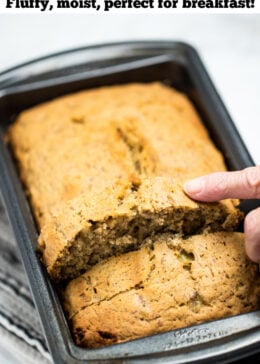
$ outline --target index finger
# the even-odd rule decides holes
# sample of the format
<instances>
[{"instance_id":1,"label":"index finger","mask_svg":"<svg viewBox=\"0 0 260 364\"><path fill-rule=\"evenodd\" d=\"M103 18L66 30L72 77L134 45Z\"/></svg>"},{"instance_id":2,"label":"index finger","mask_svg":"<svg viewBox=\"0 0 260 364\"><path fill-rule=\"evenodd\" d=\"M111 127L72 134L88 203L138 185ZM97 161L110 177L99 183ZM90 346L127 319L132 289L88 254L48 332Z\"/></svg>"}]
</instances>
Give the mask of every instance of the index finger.
<instances>
[{"instance_id":1,"label":"index finger","mask_svg":"<svg viewBox=\"0 0 260 364\"><path fill-rule=\"evenodd\" d=\"M245 168L244 170L233 172L222 172L214 173L204 176L195 179L187 182L184 187L185 192L192 198L199 201L210 202L221 200L228 198L249 199L260 198L260 166Z\"/></svg>"}]
</instances>

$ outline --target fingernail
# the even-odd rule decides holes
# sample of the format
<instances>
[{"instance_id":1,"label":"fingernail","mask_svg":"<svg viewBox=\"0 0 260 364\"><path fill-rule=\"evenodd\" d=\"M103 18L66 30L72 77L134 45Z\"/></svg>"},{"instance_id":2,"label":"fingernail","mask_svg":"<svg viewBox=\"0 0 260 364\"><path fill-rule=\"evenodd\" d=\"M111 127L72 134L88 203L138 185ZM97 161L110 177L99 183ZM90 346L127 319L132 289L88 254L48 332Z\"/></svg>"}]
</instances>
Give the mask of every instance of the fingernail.
<instances>
[{"instance_id":1,"label":"fingernail","mask_svg":"<svg viewBox=\"0 0 260 364\"><path fill-rule=\"evenodd\" d=\"M185 183L184 188L185 192L192 195L196 195L202 191L204 186L204 180L201 178L196 178L196 179L189 181Z\"/></svg>"}]
</instances>

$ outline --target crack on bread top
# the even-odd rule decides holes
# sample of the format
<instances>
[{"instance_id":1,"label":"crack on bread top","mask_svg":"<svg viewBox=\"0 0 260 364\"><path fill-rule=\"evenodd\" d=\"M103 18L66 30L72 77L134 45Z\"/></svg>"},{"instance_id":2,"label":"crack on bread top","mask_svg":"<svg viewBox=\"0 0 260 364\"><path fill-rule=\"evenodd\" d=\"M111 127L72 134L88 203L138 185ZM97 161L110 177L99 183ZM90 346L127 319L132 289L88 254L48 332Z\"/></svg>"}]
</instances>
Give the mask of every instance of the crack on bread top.
<instances>
[{"instance_id":1,"label":"crack on bread top","mask_svg":"<svg viewBox=\"0 0 260 364\"><path fill-rule=\"evenodd\" d=\"M138 130L138 126L135 119L127 120L125 119L123 123L119 123L116 129L120 137L126 146L129 151L130 157L132 161L137 174L140 178L149 176L156 175L156 162L158 162L158 157L148 141L144 136L144 133L140 133ZM137 186L142 182L139 179L139 184L137 180Z\"/></svg>"}]
</instances>

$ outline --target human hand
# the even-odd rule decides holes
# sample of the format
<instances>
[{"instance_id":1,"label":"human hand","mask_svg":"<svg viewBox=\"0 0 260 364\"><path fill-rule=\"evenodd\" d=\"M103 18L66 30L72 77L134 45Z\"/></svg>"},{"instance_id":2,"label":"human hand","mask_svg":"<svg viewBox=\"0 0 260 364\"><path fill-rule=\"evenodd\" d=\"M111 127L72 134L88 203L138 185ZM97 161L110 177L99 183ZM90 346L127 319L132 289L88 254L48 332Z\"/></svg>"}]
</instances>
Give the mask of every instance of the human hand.
<instances>
[{"instance_id":1,"label":"human hand","mask_svg":"<svg viewBox=\"0 0 260 364\"><path fill-rule=\"evenodd\" d=\"M194 179L185 183L184 188L185 192L192 198L199 201L210 202L231 198L246 199L260 199L260 166L245 168L244 170L233 172L222 172L214 173ZM248 213L244 221L245 242L245 246L248 257L252 260L259 263L260 261L260 207Z\"/></svg>"}]
</instances>

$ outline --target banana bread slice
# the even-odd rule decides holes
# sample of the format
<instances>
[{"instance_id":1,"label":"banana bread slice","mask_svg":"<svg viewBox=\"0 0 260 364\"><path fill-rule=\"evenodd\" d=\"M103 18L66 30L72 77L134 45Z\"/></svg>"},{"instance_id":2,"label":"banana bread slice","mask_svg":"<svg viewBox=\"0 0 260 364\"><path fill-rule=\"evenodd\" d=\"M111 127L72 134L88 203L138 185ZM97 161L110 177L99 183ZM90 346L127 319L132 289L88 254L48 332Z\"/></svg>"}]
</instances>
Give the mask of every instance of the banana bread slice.
<instances>
[{"instance_id":1,"label":"banana bread slice","mask_svg":"<svg viewBox=\"0 0 260 364\"><path fill-rule=\"evenodd\" d=\"M113 255L119 255L128 251L138 249L142 246L144 238L159 232L170 232L188 235L204 231L218 231L223 230L232 231L236 229L241 219L241 213L234 208L233 201L229 200L218 203L197 203L186 196L180 184L171 178L156 177L152 179L143 180L137 191L127 190L122 190L122 186L113 186L97 196L92 196L87 193L79 198L71 201L54 212L44 226L40 235L39 244L44 262L51 277L56 281L68 279L76 277L91 266L96 264L101 260Z\"/></svg>"},{"instance_id":2,"label":"banana bread slice","mask_svg":"<svg viewBox=\"0 0 260 364\"><path fill-rule=\"evenodd\" d=\"M245 255L243 233L221 233L194 235L185 240L168 233L147 238L140 250L127 253L117 257L112 257L100 263L84 274L69 283L63 292L63 303L76 343L84 347L93 348L126 341L194 324L243 313L259 309L260 279L257 265L249 261Z\"/></svg>"}]
</instances>

